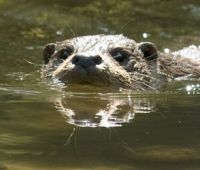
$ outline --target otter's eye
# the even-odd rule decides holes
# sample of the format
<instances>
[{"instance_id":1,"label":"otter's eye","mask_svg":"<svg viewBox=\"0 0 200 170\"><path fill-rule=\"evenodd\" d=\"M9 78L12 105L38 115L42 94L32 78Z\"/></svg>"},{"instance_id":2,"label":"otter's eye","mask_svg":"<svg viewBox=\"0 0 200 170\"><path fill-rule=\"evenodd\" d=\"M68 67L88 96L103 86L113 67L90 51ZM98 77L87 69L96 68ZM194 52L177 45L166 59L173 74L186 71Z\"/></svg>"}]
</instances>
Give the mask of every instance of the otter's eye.
<instances>
[{"instance_id":1,"label":"otter's eye","mask_svg":"<svg viewBox=\"0 0 200 170\"><path fill-rule=\"evenodd\" d=\"M121 48L114 48L116 49L112 49L110 52L111 55L117 62L121 63L128 58L129 54Z\"/></svg>"},{"instance_id":2,"label":"otter's eye","mask_svg":"<svg viewBox=\"0 0 200 170\"><path fill-rule=\"evenodd\" d=\"M74 50L73 47L69 47L71 46L67 47L66 47L60 50L58 58L59 57L61 59L65 60L66 59L72 54Z\"/></svg>"}]
</instances>

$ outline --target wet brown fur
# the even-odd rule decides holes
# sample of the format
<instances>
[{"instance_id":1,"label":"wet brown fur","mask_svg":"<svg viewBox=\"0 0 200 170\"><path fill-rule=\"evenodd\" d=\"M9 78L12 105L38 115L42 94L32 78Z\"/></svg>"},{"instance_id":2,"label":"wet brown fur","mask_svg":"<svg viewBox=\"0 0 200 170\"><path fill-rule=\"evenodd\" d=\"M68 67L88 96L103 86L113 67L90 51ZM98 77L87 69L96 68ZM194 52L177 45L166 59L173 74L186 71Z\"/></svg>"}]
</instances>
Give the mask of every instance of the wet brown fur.
<instances>
[{"instance_id":1,"label":"wet brown fur","mask_svg":"<svg viewBox=\"0 0 200 170\"><path fill-rule=\"evenodd\" d=\"M47 44L44 49L43 57L45 62L42 74L45 77L51 77L69 85L74 83L77 84L88 84L99 85L128 88L139 90L150 89L156 89L171 80L181 77L186 77L184 76L199 78L200 76L200 63L192 61L188 58L174 56L171 52L170 54L159 53L156 48L152 43L148 42L137 43L133 40L123 36L124 35L97 35L93 36L84 36L71 39L60 42ZM90 66L90 65L85 68L79 64L77 59L85 61L80 64L87 64L91 62L96 62ZM90 61L91 57L95 58Z\"/></svg>"}]
</instances>

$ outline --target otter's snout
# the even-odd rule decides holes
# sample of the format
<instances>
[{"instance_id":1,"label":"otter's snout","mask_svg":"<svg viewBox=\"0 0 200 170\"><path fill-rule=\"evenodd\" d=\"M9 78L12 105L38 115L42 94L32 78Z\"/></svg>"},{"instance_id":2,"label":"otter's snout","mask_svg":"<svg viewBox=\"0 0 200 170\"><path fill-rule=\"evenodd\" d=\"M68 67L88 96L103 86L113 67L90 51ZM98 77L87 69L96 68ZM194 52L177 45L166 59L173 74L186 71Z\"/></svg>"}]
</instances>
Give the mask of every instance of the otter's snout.
<instances>
[{"instance_id":1,"label":"otter's snout","mask_svg":"<svg viewBox=\"0 0 200 170\"><path fill-rule=\"evenodd\" d=\"M92 56L76 55L72 58L72 64L77 65L75 66L80 66L84 68L89 68L90 66L94 66L98 65L102 63L102 58L98 55Z\"/></svg>"}]
</instances>

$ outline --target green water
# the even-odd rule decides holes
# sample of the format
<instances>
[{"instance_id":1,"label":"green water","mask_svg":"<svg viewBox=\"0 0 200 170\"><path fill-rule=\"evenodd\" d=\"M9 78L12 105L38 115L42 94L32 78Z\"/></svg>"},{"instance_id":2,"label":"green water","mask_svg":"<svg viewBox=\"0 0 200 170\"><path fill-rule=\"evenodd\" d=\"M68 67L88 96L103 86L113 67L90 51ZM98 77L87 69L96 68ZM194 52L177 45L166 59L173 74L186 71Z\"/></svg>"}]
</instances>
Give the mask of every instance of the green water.
<instances>
[{"instance_id":1,"label":"green water","mask_svg":"<svg viewBox=\"0 0 200 170\"><path fill-rule=\"evenodd\" d=\"M165 49L176 50L192 44L200 45L200 2L196 0L189 0L165 1L155 0L149 1L145 0L125 1L118 0L100 1L84 0L66 1L44 0L0 0L0 107L0 170L31 170L35 169L42 170L50 169L65 170L71 169L82 170L170 170L196 170L200 169L200 99L198 86L199 82L180 82L172 84L159 92L148 92L138 93L132 91L114 92L107 89L102 89L87 87L78 87L62 89L47 82L40 77L42 47L47 43L62 40L76 36L92 34L123 34L138 41L153 41L161 52ZM198 89L187 93L186 86L194 84ZM144 33L149 36L144 37Z\"/></svg>"}]
</instances>

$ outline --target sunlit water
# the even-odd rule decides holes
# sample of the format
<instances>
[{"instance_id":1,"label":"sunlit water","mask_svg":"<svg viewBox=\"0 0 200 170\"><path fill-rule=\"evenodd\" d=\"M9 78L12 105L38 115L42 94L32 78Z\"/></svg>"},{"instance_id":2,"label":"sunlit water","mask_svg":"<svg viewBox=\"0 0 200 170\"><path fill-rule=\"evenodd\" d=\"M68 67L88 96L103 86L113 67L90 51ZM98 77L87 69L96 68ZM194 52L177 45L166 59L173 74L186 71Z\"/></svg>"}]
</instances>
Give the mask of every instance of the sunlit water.
<instances>
[{"instance_id":1,"label":"sunlit water","mask_svg":"<svg viewBox=\"0 0 200 170\"><path fill-rule=\"evenodd\" d=\"M171 84L167 87L158 91L142 92L137 92L125 90L117 91L86 86L85 87L63 88L54 85L40 77L42 47L46 43L79 35L104 33L109 34L121 33L140 41L152 41L156 43L160 51L166 50L171 51L179 49L192 44L199 45L199 28L200 24L199 13L200 5L198 1L144 1L119 1L115 0L105 1L61 1L57 2L52 0L31 1L21 0L15 2L0 0L0 30L1 40L0 61L1 65L0 70L0 170L58 169L78 169L85 170L91 169L102 170L106 169L133 170L178 169L195 170L200 168L200 111L200 81L179 81Z\"/></svg>"}]
</instances>

